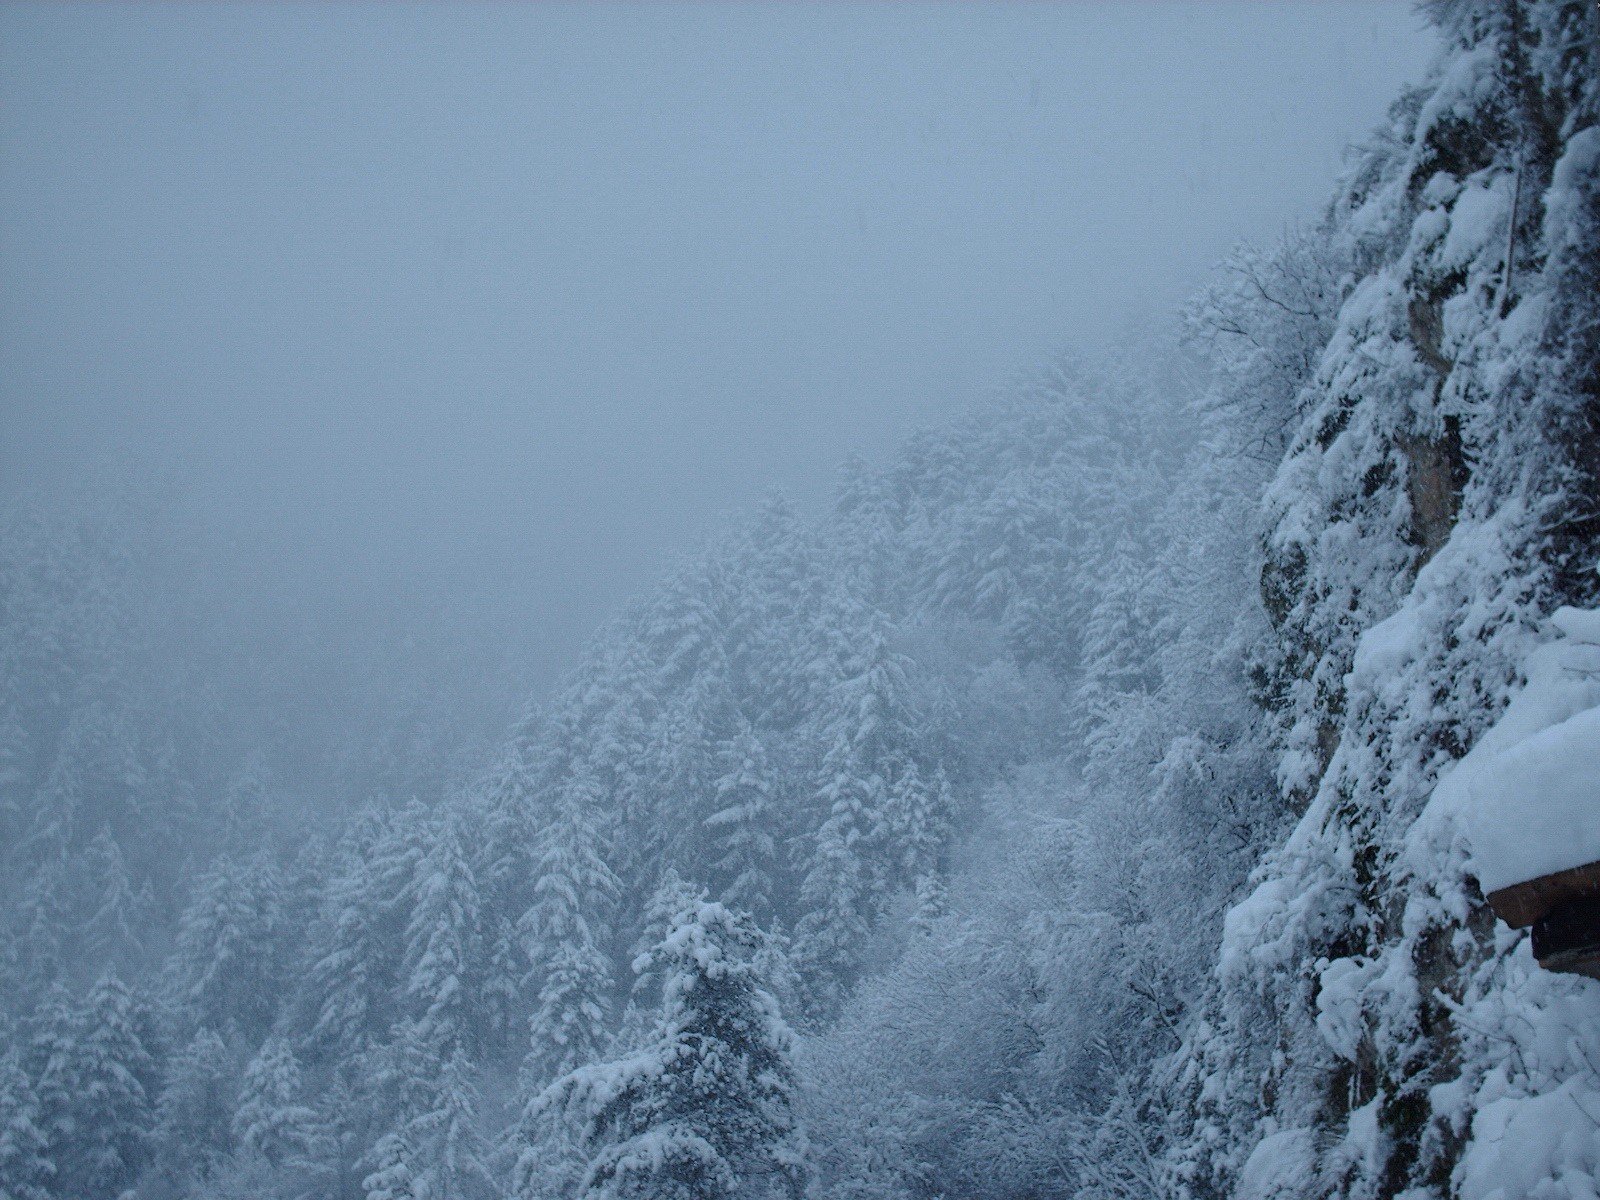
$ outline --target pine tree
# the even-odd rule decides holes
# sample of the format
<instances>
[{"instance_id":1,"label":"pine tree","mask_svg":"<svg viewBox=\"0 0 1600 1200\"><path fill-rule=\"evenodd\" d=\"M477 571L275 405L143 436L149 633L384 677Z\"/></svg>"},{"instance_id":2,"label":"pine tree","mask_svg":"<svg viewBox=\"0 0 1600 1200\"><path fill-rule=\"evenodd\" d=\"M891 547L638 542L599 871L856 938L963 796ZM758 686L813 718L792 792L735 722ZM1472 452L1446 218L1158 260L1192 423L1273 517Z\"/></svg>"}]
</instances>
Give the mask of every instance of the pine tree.
<instances>
[{"instance_id":1,"label":"pine tree","mask_svg":"<svg viewBox=\"0 0 1600 1200\"><path fill-rule=\"evenodd\" d=\"M237 1108L232 1121L233 1134L243 1148L258 1155L275 1167L302 1165L314 1147L318 1118L314 1110L304 1103L300 1067L288 1043L279 1036L269 1037L247 1067Z\"/></svg>"},{"instance_id":2,"label":"pine tree","mask_svg":"<svg viewBox=\"0 0 1600 1200\"><path fill-rule=\"evenodd\" d=\"M249 755L224 792L221 803L220 826L220 844L223 852L240 859L249 859L262 851L268 827L271 781L263 754L258 749Z\"/></svg>"},{"instance_id":3,"label":"pine tree","mask_svg":"<svg viewBox=\"0 0 1600 1200\"><path fill-rule=\"evenodd\" d=\"M1040 577L1059 560L1066 532L1062 527L1063 513L1070 510L1056 490L1053 473L1019 470L1005 477L988 497L959 508L960 519L929 589L938 604L1000 622L1017 619L1017 606L1041 594Z\"/></svg>"},{"instance_id":4,"label":"pine tree","mask_svg":"<svg viewBox=\"0 0 1600 1200\"><path fill-rule=\"evenodd\" d=\"M898 536L899 514L886 477L870 467L860 455L850 455L841 468L834 500L834 522L849 568L866 582L868 595L875 603L886 604L896 599L891 594L903 571L903 540Z\"/></svg>"},{"instance_id":5,"label":"pine tree","mask_svg":"<svg viewBox=\"0 0 1600 1200\"><path fill-rule=\"evenodd\" d=\"M517 1156L513 1165L510 1194L518 1200L567 1200L575 1194L584 1174L586 1163L582 1149L563 1114L538 1110L526 1115L512 1134Z\"/></svg>"},{"instance_id":6,"label":"pine tree","mask_svg":"<svg viewBox=\"0 0 1600 1200\"><path fill-rule=\"evenodd\" d=\"M890 789L888 824L898 854L900 878L910 881L915 896L914 923L924 928L942 912L944 902L943 857L951 832L952 803L948 779L942 767L936 768L931 779L925 781L914 760L907 759L896 772Z\"/></svg>"},{"instance_id":7,"label":"pine tree","mask_svg":"<svg viewBox=\"0 0 1600 1200\"><path fill-rule=\"evenodd\" d=\"M484 902L483 936L484 944L481 978L476 1002L488 1051L495 1054L505 1054L514 1042L519 1042L527 1005L524 1000L524 989L529 973L529 965L516 933L516 925L512 914L516 911L498 902L504 898L490 895Z\"/></svg>"},{"instance_id":8,"label":"pine tree","mask_svg":"<svg viewBox=\"0 0 1600 1200\"><path fill-rule=\"evenodd\" d=\"M732 693L740 709L760 728L790 729L801 720L808 698L811 648L803 635L818 617L827 571L813 536L789 501L776 493L766 498L736 542L726 626Z\"/></svg>"},{"instance_id":9,"label":"pine tree","mask_svg":"<svg viewBox=\"0 0 1600 1200\"><path fill-rule=\"evenodd\" d=\"M29 737L18 710L21 706L19 701L0 695L0 842L6 849L0 852L0 865L10 867L12 858L24 835L27 812L26 798L31 791L26 765ZM0 637L0 675L8 674L9 642L8 638Z\"/></svg>"},{"instance_id":10,"label":"pine tree","mask_svg":"<svg viewBox=\"0 0 1600 1200\"><path fill-rule=\"evenodd\" d=\"M641 930L633 948L632 965L635 975L630 994L630 1006L635 1012L654 1011L659 1005L663 981L662 971L665 966L652 953L666 936L680 912L688 905L707 898L703 889L697 888L684 879L675 868L669 866L664 871L645 908Z\"/></svg>"},{"instance_id":11,"label":"pine tree","mask_svg":"<svg viewBox=\"0 0 1600 1200\"><path fill-rule=\"evenodd\" d=\"M282 885L276 866L264 856L243 865L223 856L201 876L180 920L176 951L167 968L177 1003L192 1025L223 1029L235 1021L247 1035L259 1035L272 1020L280 994L278 940L282 919Z\"/></svg>"},{"instance_id":12,"label":"pine tree","mask_svg":"<svg viewBox=\"0 0 1600 1200\"><path fill-rule=\"evenodd\" d=\"M108 828L103 827L84 851L85 878L97 894L91 896L84 928L85 943L96 962L125 970L143 951L143 932L149 925L148 893L142 896L133 885L123 853Z\"/></svg>"},{"instance_id":13,"label":"pine tree","mask_svg":"<svg viewBox=\"0 0 1600 1200\"><path fill-rule=\"evenodd\" d=\"M59 993L46 1007L33 1053L40 1064L37 1088L44 1135L47 1140L58 1193L88 1200L116 1196L132 1184L145 1158L152 1124L148 1091L154 1067L141 1030L143 1014L133 994L114 976L106 975L94 986L81 1009L73 1009Z\"/></svg>"},{"instance_id":14,"label":"pine tree","mask_svg":"<svg viewBox=\"0 0 1600 1200\"><path fill-rule=\"evenodd\" d=\"M720 564L708 556L687 562L669 579L643 619L643 633L658 665L661 686L678 689L691 679L713 676L725 679L729 673L725 655L724 624L719 605L723 592Z\"/></svg>"},{"instance_id":15,"label":"pine tree","mask_svg":"<svg viewBox=\"0 0 1600 1200\"><path fill-rule=\"evenodd\" d=\"M591 700L598 708L586 738L584 756L612 810L633 836L618 839L616 868L620 875L637 869L661 847L657 829L652 828L656 796L651 786L652 730L660 715L659 679L643 638L633 631L616 628L600 668L605 684Z\"/></svg>"},{"instance_id":16,"label":"pine tree","mask_svg":"<svg viewBox=\"0 0 1600 1200\"><path fill-rule=\"evenodd\" d=\"M642 826L636 826L649 844L650 856L636 866L648 873L654 864L666 859L698 871L706 852L700 822L704 798L710 793L716 774L716 744L733 717L723 680L707 676L690 677L683 687L663 701L652 727L642 774L649 806Z\"/></svg>"},{"instance_id":17,"label":"pine tree","mask_svg":"<svg viewBox=\"0 0 1600 1200\"><path fill-rule=\"evenodd\" d=\"M418 1011L419 1034L443 1061L454 1049L473 1042L476 974L479 964L480 903L475 879L459 838L454 818L447 818L441 825L434 844L421 864L412 892L412 915L406 932L407 995Z\"/></svg>"},{"instance_id":18,"label":"pine tree","mask_svg":"<svg viewBox=\"0 0 1600 1200\"><path fill-rule=\"evenodd\" d=\"M535 904L524 917L523 929L529 945L529 956L541 972L538 1006L532 1020L528 1073L541 1082L594 1059L603 1047L612 973L610 961L601 949L619 883L604 859L603 797L592 774L582 767L562 790L555 810L542 833Z\"/></svg>"},{"instance_id":19,"label":"pine tree","mask_svg":"<svg viewBox=\"0 0 1600 1200\"><path fill-rule=\"evenodd\" d=\"M359 816L338 851L325 906L311 950L308 989L315 1014L311 1021L313 1037L349 1056L365 1051L388 1031L394 1020L404 946L403 899L423 853L416 847L422 836L408 832L415 814L409 811L390 820L370 809Z\"/></svg>"},{"instance_id":20,"label":"pine tree","mask_svg":"<svg viewBox=\"0 0 1600 1200\"><path fill-rule=\"evenodd\" d=\"M774 839L771 831L773 826L771 770L758 737L747 723L742 723L738 734L719 748L721 773L715 784L714 809L703 821L713 848L710 853L718 897L734 909L760 918L767 915L773 894Z\"/></svg>"},{"instance_id":21,"label":"pine tree","mask_svg":"<svg viewBox=\"0 0 1600 1200\"><path fill-rule=\"evenodd\" d=\"M67 890L67 863L63 857L53 856L40 864L18 905L14 920L16 973L30 991L41 991L52 987L61 980L65 945L68 934L65 894ZM19 1002L25 998L26 992L18 995Z\"/></svg>"},{"instance_id":22,"label":"pine tree","mask_svg":"<svg viewBox=\"0 0 1600 1200\"><path fill-rule=\"evenodd\" d=\"M17 1053L12 1051L0 1055L0 1200L49 1200L54 1169L48 1155L48 1141L39 1124L40 1112L38 1100Z\"/></svg>"},{"instance_id":23,"label":"pine tree","mask_svg":"<svg viewBox=\"0 0 1600 1200\"><path fill-rule=\"evenodd\" d=\"M531 1048L527 1063L533 1078L545 1077L590 1059L604 1046L612 971L610 962L598 948L585 941L569 941L559 944L546 959L545 978L539 993L537 1008L532 1019Z\"/></svg>"},{"instance_id":24,"label":"pine tree","mask_svg":"<svg viewBox=\"0 0 1600 1200\"><path fill-rule=\"evenodd\" d=\"M458 1047L451 1053L426 1091L426 1099L404 1128L407 1141L413 1146L414 1178L418 1193L425 1197L447 1197L458 1200L497 1194L496 1184L487 1165L488 1145L478 1124L478 1096L464 1052Z\"/></svg>"},{"instance_id":25,"label":"pine tree","mask_svg":"<svg viewBox=\"0 0 1600 1200\"><path fill-rule=\"evenodd\" d=\"M372 1152L372 1171L364 1177L361 1184L366 1200L425 1200L426 1193L421 1190L411 1166L414 1151L402 1132L391 1132L382 1137Z\"/></svg>"},{"instance_id":26,"label":"pine tree","mask_svg":"<svg viewBox=\"0 0 1600 1200\"><path fill-rule=\"evenodd\" d=\"M880 618L842 595L833 607L834 618L826 632L834 643L834 681L824 694L817 716L815 740L822 748L815 798L825 814L801 890L801 916L796 927L797 957L810 988L813 1015L820 1015L836 1004L857 964L858 952L880 910L897 866L892 826L896 778L909 768L917 748L919 717L911 703L906 659L891 648Z\"/></svg>"},{"instance_id":27,"label":"pine tree","mask_svg":"<svg viewBox=\"0 0 1600 1200\"><path fill-rule=\"evenodd\" d=\"M526 952L539 980L536 1008L529 1025L529 1048L522 1069L523 1110L516 1130L520 1147L513 1168L513 1193L522 1200L552 1200L563 1193L556 1184L575 1175L570 1139L561 1123L536 1110L534 1102L547 1081L597 1057L605 1043L613 975L611 962L600 947L620 886L605 858L604 794L599 781L583 761L574 761L573 776L559 786L537 843L535 899L519 924Z\"/></svg>"},{"instance_id":28,"label":"pine tree","mask_svg":"<svg viewBox=\"0 0 1600 1200\"><path fill-rule=\"evenodd\" d=\"M542 1102L579 1114L592 1158L578 1193L584 1197L720 1200L725 1197L799 1197L804 1184L804 1142L793 1117L795 1080L790 1060L792 1039L753 961L762 939L751 923L716 903L697 901L684 906L654 954L667 972L662 1011L650 1044L616 1062L587 1066L553 1084Z\"/></svg>"},{"instance_id":29,"label":"pine tree","mask_svg":"<svg viewBox=\"0 0 1600 1200\"><path fill-rule=\"evenodd\" d=\"M203 1177L233 1150L230 1116L235 1107L237 1088L236 1061L219 1035L208 1028L202 1028L170 1059L156 1109L156 1140L164 1154Z\"/></svg>"}]
</instances>

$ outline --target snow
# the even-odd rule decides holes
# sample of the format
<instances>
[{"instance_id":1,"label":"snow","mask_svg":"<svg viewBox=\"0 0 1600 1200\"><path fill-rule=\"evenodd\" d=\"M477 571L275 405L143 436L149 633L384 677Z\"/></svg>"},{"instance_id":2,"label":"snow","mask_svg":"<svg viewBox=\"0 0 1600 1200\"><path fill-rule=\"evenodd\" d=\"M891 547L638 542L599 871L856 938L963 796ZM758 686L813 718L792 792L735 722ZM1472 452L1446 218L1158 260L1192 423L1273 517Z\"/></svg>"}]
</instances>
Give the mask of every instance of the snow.
<instances>
[{"instance_id":1,"label":"snow","mask_svg":"<svg viewBox=\"0 0 1600 1200\"><path fill-rule=\"evenodd\" d=\"M1259 884L1248 897L1229 910L1225 917L1218 972L1224 978L1242 975L1249 969L1244 954L1259 956L1268 952L1262 949L1265 930L1283 918L1284 912L1292 906L1295 896L1291 881L1281 878L1268 878ZM1249 948L1243 954L1240 948Z\"/></svg>"},{"instance_id":2,"label":"snow","mask_svg":"<svg viewBox=\"0 0 1600 1200\"><path fill-rule=\"evenodd\" d=\"M0 1055L0 1177L10 1128L114 1121L73 1094L83 1080L160 1111L159 1170L239 1153L215 1198L326 1194L325 1179L364 1179L370 1200L633 1193L684 1176L678 1195L799 1193L861 1200L947 1195L1498 1198L1590 1196L1600 1165L1600 984L1538 968L1525 933L1487 919L1479 891L1600 856L1600 612L1549 609L1594 543L1575 539L1593 499L1573 431L1590 395L1600 129L1571 134L1561 159L1505 129L1507 74L1488 40L1397 103L1323 223L1230 265L1195 317L1215 360L1201 376L1116 358L1071 367L912 445L882 473L858 467L833 516L814 526L776 504L677 569L660 592L614 620L570 687L528 713L491 777L454 795L376 806L335 843L240 867L251 838L230 814L224 859L201 879L152 994L151 1030L185 1049L153 1062L135 1023L44 996L25 1054ZM47 798L68 842L95 850L41 874L26 944L0 945L0 973L134 930L135 856L98 826L137 815L50 782L0 694L0 829L20 828L10 793ZM64 871L82 874L100 934L52 945ZM1530 68L1568 50L1553 2L1528 4ZM60 777L116 724L99 718L61 734ZM256 1155L306 1162L307 1181L257 1182ZM1519 236L1505 236L1517 162L1525 162Z\"/></svg>"},{"instance_id":3,"label":"snow","mask_svg":"<svg viewBox=\"0 0 1600 1200\"><path fill-rule=\"evenodd\" d=\"M1600 1172L1600 1144L1595 1137L1593 1118L1585 1119L1592 1096L1580 1080L1572 1079L1545 1095L1502 1099L1482 1106L1473 1123L1473 1137L1464 1155L1462 1200L1511 1200L1516 1197L1596 1196L1592 1181Z\"/></svg>"},{"instance_id":4,"label":"snow","mask_svg":"<svg viewBox=\"0 0 1600 1200\"><path fill-rule=\"evenodd\" d=\"M1420 198L1423 204L1432 208L1446 205L1460 193L1461 182L1451 173L1442 171L1434 174L1424 188Z\"/></svg>"},{"instance_id":5,"label":"snow","mask_svg":"<svg viewBox=\"0 0 1600 1200\"><path fill-rule=\"evenodd\" d=\"M1353 655L1353 673L1375 679L1399 669L1417 656L1423 629L1422 615L1418 608L1410 605L1370 628L1362 636Z\"/></svg>"},{"instance_id":6,"label":"snow","mask_svg":"<svg viewBox=\"0 0 1600 1200\"><path fill-rule=\"evenodd\" d=\"M1305 1128L1292 1128L1269 1135L1261 1140L1252 1152L1241 1171L1234 1200L1278 1200L1305 1195L1315 1171L1315 1148L1313 1131Z\"/></svg>"},{"instance_id":7,"label":"snow","mask_svg":"<svg viewBox=\"0 0 1600 1200\"><path fill-rule=\"evenodd\" d=\"M1331 1049L1345 1059L1355 1060L1363 1030L1363 992L1369 985L1376 965L1367 960L1340 958L1327 963L1320 971L1317 999L1317 1028Z\"/></svg>"},{"instance_id":8,"label":"snow","mask_svg":"<svg viewBox=\"0 0 1600 1200\"><path fill-rule=\"evenodd\" d=\"M1446 68L1437 86L1419 111L1416 124L1418 145L1425 143L1425 136L1446 121L1469 123L1476 119L1485 106L1493 101L1498 63L1495 46L1486 40L1471 50L1456 57Z\"/></svg>"},{"instance_id":9,"label":"snow","mask_svg":"<svg viewBox=\"0 0 1600 1200\"><path fill-rule=\"evenodd\" d=\"M1451 209L1448 230L1438 256L1438 266L1445 269L1464 269L1487 249L1492 240L1504 238L1510 198L1503 189L1475 183L1463 189Z\"/></svg>"},{"instance_id":10,"label":"snow","mask_svg":"<svg viewBox=\"0 0 1600 1200\"><path fill-rule=\"evenodd\" d=\"M1468 841L1470 866L1486 893L1600 859L1600 611L1563 608L1551 619L1561 638L1537 649L1529 663L1527 683L1500 719L1437 789L1432 804L1456 814Z\"/></svg>"}]
</instances>

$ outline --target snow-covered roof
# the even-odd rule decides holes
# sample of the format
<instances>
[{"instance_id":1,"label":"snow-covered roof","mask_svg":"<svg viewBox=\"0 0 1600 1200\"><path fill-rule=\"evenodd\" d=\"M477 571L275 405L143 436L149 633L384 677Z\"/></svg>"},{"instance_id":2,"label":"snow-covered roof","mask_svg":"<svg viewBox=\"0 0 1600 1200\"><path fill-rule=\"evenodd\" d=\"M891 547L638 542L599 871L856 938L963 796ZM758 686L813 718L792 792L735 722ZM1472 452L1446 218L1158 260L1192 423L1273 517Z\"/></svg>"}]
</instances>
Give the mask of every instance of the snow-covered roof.
<instances>
[{"instance_id":1,"label":"snow-covered roof","mask_svg":"<svg viewBox=\"0 0 1600 1200\"><path fill-rule=\"evenodd\" d=\"M1437 789L1433 803L1453 811L1467 836L1472 867L1485 894L1600 860L1600 611L1562 608L1552 618L1561 638L1538 649L1530 658L1527 684L1496 723Z\"/></svg>"}]
</instances>

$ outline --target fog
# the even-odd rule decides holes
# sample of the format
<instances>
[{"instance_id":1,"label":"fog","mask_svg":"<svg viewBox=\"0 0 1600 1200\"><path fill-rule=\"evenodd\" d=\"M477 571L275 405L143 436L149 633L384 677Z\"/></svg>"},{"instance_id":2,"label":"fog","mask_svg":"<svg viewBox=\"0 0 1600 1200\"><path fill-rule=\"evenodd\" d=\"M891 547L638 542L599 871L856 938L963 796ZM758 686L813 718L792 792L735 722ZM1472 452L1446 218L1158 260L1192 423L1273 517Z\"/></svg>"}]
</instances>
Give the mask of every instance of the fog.
<instances>
[{"instance_id":1,"label":"fog","mask_svg":"<svg viewBox=\"0 0 1600 1200\"><path fill-rule=\"evenodd\" d=\"M1600 1111L1600 783L1593 746L1600 719L1600 7L1568 0L1058 4L0 4L0 1200L1120 1200L1600 1194L1592 1112Z\"/></svg>"},{"instance_id":2,"label":"fog","mask_svg":"<svg viewBox=\"0 0 1600 1200\"><path fill-rule=\"evenodd\" d=\"M948 415L1065 347L1100 342L1168 313L1236 240L1268 238L1315 213L1346 147L1418 70L1431 40L1408 4L1218 4L447 6L7 5L0 13L0 466L8 497L127 496L161 530L158 566L180 638L201 629L267 663L285 691L346 688L379 627L426 631L442 657L499 672L496 695L537 695L574 660L599 621L727 517L774 487L815 508L846 453L880 456L916 425Z\"/></svg>"}]
</instances>

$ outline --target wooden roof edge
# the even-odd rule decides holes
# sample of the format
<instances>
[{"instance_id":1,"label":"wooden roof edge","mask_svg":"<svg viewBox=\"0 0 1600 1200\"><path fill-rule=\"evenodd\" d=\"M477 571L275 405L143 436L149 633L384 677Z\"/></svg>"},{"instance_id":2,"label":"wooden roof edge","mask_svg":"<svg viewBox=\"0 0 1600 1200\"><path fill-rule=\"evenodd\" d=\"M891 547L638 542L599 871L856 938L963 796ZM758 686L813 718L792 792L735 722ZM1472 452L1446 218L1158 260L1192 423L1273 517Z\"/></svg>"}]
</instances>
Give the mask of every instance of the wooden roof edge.
<instances>
[{"instance_id":1,"label":"wooden roof edge","mask_svg":"<svg viewBox=\"0 0 1600 1200\"><path fill-rule=\"evenodd\" d=\"M1512 927L1530 926L1545 916L1557 905L1582 897L1600 895L1600 861L1548 874L1488 893L1486 899L1499 918Z\"/></svg>"}]
</instances>

